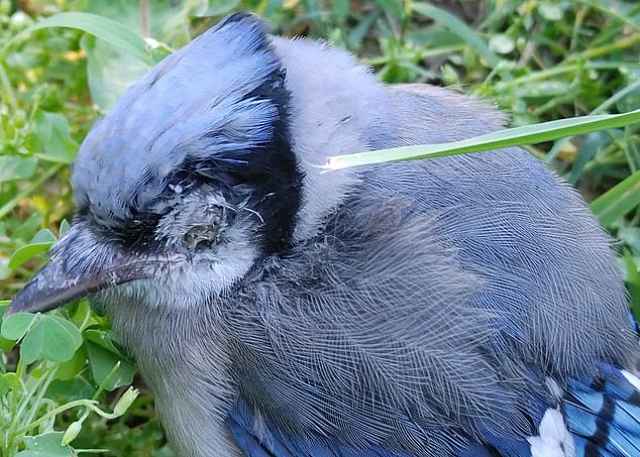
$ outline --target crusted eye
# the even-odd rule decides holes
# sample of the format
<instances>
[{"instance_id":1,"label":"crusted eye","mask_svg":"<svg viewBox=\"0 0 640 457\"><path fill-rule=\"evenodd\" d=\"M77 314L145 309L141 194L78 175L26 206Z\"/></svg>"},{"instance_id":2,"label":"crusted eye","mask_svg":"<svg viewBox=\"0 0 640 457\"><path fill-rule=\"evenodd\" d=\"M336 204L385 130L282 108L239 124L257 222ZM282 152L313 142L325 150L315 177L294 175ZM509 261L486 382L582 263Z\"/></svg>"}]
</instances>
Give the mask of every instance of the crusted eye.
<instances>
[{"instance_id":1,"label":"crusted eye","mask_svg":"<svg viewBox=\"0 0 640 457\"><path fill-rule=\"evenodd\" d=\"M196 225L190 228L184 236L184 242L188 248L194 250L207 248L211 248L216 243L219 232L217 225L208 224L206 225Z\"/></svg>"}]
</instances>

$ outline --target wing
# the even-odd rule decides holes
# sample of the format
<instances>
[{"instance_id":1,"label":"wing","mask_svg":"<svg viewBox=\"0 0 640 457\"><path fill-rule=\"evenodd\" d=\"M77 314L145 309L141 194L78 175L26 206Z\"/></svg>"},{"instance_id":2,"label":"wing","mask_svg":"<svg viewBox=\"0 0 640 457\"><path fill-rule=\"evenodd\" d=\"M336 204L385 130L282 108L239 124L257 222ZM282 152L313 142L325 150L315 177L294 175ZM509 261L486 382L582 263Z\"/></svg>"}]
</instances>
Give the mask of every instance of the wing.
<instances>
[{"instance_id":1,"label":"wing","mask_svg":"<svg viewBox=\"0 0 640 457\"><path fill-rule=\"evenodd\" d=\"M236 294L233 309L228 309L228 334L234 335L231 358L241 396L278 428L313 443L320 437L328 437L357 449L386 449L418 456L449 456L473 442L475 436L493 434L506 438L532 435L535 431L531 424L540 421L548 401L536 392L545 390L543 374L527 366L522 359L500 356L491 346L499 335L495 324L498 314L468 303L484 282L478 275L465 270L457 258L458 249L442 236L444 227L437 217L426 218L402 197L363 194L351 200L327 222L324 233L295 248L286 258L272 259L257 272L251 286Z\"/></svg>"},{"instance_id":2,"label":"wing","mask_svg":"<svg viewBox=\"0 0 640 457\"><path fill-rule=\"evenodd\" d=\"M468 303L500 314L504 317L496 321L499 330L498 350L506 349L537 367L566 376L595 372L598 361L610 361L619 366L632 366L638 360L636 338L629 323L627 300L623 282L608 238L579 195L538 160L519 148L380 167L368 172L366 192L377 192L381 199L392 194L410 199L414 209L425 217L437 216L442 225L441 232L458 251L456 256L466 270L471 270L484 281L485 287L478 289ZM495 111L470 98L428 86L412 85L398 89L389 89L395 96L391 111L396 114L383 129L394 133L391 140L373 145L381 147L457 140L496 129L501 118Z\"/></svg>"},{"instance_id":3,"label":"wing","mask_svg":"<svg viewBox=\"0 0 640 457\"><path fill-rule=\"evenodd\" d=\"M416 457L412 454L396 449L388 449L378 446L365 448L353 446L329 437L314 437L314 439L293 433L273 432L278 429L271 424L262 422L262 429L256 430L255 426L256 420L263 421L262 417L256 417L255 412L243 402L239 402L227 420L227 424L237 445L247 457ZM497 441L495 446L487 442L482 444L478 443L462 448L457 455L461 457L497 457L501 456L518 457L531 457L530 444L524 440L515 440L502 438Z\"/></svg>"},{"instance_id":4,"label":"wing","mask_svg":"<svg viewBox=\"0 0 640 457\"><path fill-rule=\"evenodd\" d=\"M228 315L234 377L240 387L241 404L228 423L240 447L250 456L264 455L297 457L323 455L434 456L531 456L531 438L559 428L558 400L547 386L549 377L568 392L573 390L570 379L598 377L600 361L620 367L628 367L637 346L628 322L624 287L607 239L575 192L523 151L512 150L369 168L359 171L356 182L317 235L297 244L287 256L269 260L246 281L252 285L241 290ZM429 88L404 92L390 91L388 120L375 126L370 148L459 139L496 128L501 117L480 104L442 90ZM560 450L567 435L552 433Z\"/></svg>"}]
</instances>

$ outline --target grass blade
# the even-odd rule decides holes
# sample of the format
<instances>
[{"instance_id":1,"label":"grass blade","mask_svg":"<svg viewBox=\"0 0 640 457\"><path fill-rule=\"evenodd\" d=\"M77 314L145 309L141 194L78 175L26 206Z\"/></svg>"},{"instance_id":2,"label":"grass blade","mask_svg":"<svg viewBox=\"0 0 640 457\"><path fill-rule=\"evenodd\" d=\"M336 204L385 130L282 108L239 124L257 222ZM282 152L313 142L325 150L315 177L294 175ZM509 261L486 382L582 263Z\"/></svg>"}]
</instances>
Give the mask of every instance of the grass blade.
<instances>
[{"instance_id":1,"label":"grass blade","mask_svg":"<svg viewBox=\"0 0 640 457\"><path fill-rule=\"evenodd\" d=\"M610 0L606 2L602 2L601 0L576 0L580 3L587 5L604 13L612 16L637 29L640 28L640 19L638 16L639 11L637 5L627 4L617 0Z\"/></svg>"},{"instance_id":2,"label":"grass blade","mask_svg":"<svg viewBox=\"0 0 640 457\"><path fill-rule=\"evenodd\" d=\"M640 121L640 109L626 113L613 115L593 115L564 119L520 127L502 130L464 140L438 144L409 146L371 151L347 155L330 156L325 167L334 170L358 166L388 162L442 157L475 152L483 152L508 147L526 145L556 140L563 137L583 134L605 129L623 127Z\"/></svg>"},{"instance_id":3,"label":"grass blade","mask_svg":"<svg viewBox=\"0 0 640 457\"><path fill-rule=\"evenodd\" d=\"M429 4L416 2L412 4L412 9L419 14L430 18L444 26L457 35L479 54L492 67L496 66L500 59L489 47L487 43L477 33L461 20L452 14L444 10Z\"/></svg>"},{"instance_id":4,"label":"grass blade","mask_svg":"<svg viewBox=\"0 0 640 457\"><path fill-rule=\"evenodd\" d=\"M596 199L591 204L591 208L600 221L604 226L608 226L632 210L640 204L640 171L637 171Z\"/></svg>"},{"instance_id":5,"label":"grass blade","mask_svg":"<svg viewBox=\"0 0 640 457\"><path fill-rule=\"evenodd\" d=\"M78 29L95 36L128 53L149 64L153 63L150 54L142 37L124 25L118 22L105 17L89 13L75 12L65 12L54 15L42 20L27 28L7 42L3 47L1 54L5 54L12 44L27 35L37 30L46 28L57 27L64 27Z\"/></svg>"}]
</instances>

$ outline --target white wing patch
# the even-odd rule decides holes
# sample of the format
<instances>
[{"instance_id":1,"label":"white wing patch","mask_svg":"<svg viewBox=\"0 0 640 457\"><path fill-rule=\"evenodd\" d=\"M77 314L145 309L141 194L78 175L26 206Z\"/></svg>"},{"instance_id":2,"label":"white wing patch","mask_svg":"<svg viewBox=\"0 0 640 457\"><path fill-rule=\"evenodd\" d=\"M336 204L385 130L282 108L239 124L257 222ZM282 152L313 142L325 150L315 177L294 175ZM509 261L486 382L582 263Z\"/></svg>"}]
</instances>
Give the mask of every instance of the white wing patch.
<instances>
[{"instance_id":1,"label":"white wing patch","mask_svg":"<svg viewBox=\"0 0 640 457\"><path fill-rule=\"evenodd\" d=\"M637 376L626 370L620 370L623 375L627 380L635 389L640 391L640 380Z\"/></svg>"},{"instance_id":2,"label":"white wing patch","mask_svg":"<svg viewBox=\"0 0 640 457\"><path fill-rule=\"evenodd\" d=\"M527 439L531 446L532 457L575 457L575 448L573 440L565 425L561 412L557 409L548 408L539 426L539 436L534 436Z\"/></svg>"}]
</instances>

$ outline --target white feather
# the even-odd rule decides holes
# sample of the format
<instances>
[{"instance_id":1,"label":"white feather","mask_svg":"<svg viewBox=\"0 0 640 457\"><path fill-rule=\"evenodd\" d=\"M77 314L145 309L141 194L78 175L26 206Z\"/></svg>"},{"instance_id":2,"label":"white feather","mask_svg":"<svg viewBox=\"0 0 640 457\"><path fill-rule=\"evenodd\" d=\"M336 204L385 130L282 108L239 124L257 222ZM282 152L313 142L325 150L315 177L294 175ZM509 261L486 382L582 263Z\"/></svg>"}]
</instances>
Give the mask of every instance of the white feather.
<instances>
[{"instance_id":1,"label":"white feather","mask_svg":"<svg viewBox=\"0 0 640 457\"><path fill-rule=\"evenodd\" d=\"M640 379L635 375L626 370L622 370L621 372L627 380L630 383L638 390L640 391Z\"/></svg>"},{"instance_id":2,"label":"white feather","mask_svg":"<svg viewBox=\"0 0 640 457\"><path fill-rule=\"evenodd\" d=\"M575 448L573 440L565 425L562 415L559 410L550 408L545 413L539 427L539 436L534 436L527 439L531 446L532 457L575 457Z\"/></svg>"}]
</instances>

